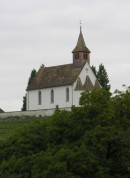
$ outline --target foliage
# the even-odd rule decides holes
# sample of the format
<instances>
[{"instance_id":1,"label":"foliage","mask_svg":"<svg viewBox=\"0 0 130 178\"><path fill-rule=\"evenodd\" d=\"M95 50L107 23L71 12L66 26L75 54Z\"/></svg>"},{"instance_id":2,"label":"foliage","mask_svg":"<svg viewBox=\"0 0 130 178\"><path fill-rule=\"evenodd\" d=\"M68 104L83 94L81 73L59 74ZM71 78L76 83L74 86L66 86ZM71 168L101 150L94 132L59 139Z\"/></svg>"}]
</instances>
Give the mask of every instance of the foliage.
<instances>
[{"instance_id":1,"label":"foliage","mask_svg":"<svg viewBox=\"0 0 130 178\"><path fill-rule=\"evenodd\" d=\"M27 89L33 80L36 74L36 70L34 68L31 72L28 82L27 87ZM24 97L23 95L23 105L21 109L22 111L26 111L26 100L27 98L26 93Z\"/></svg>"},{"instance_id":2,"label":"foliage","mask_svg":"<svg viewBox=\"0 0 130 178\"><path fill-rule=\"evenodd\" d=\"M111 93L102 88L103 89L95 90L91 91L93 92L86 92L82 93L82 95L80 99L80 105L84 106L86 109L86 111L85 111L88 117L97 117L97 116L102 114L108 110L108 106L110 99Z\"/></svg>"},{"instance_id":3,"label":"foliage","mask_svg":"<svg viewBox=\"0 0 130 178\"><path fill-rule=\"evenodd\" d=\"M97 72L96 67L92 65L91 68L96 77L97 77Z\"/></svg>"},{"instance_id":4,"label":"foliage","mask_svg":"<svg viewBox=\"0 0 130 178\"><path fill-rule=\"evenodd\" d=\"M105 90L110 90L110 88L108 76L105 68L103 64L100 64L99 67L99 69L97 73L97 77L99 81L99 82L103 88L107 89Z\"/></svg>"},{"instance_id":5,"label":"foliage","mask_svg":"<svg viewBox=\"0 0 130 178\"><path fill-rule=\"evenodd\" d=\"M31 72L28 82L28 87L30 85L34 78L36 74L36 70L34 68Z\"/></svg>"},{"instance_id":6,"label":"foliage","mask_svg":"<svg viewBox=\"0 0 130 178\"><path fill-rule=\"evenodd\" d=\"M112 95L108 90L100 89L89 92L83 92L80 101L81 107L73 107L71 112L56 110L55 114L50 118L33 122L32 125L18 132L9 139L8 139L0 145L0 177L5 177L9 178L13 177L18 178L49 178L93 178L91 177L99 178L130 178L130 103L130 92L126 91L126 92L117 91Z\"/></svg>"},{"instance_id":7,"label":"foliage","mask_svg":"<svg viewBox=\"0 0 130 178\"><path fill-rule=\"evenodd\" d=\"M22 111L26 111L26 93L24 97L23 95L23 105L21 109Z\"/></svg>"},{"instance_id":8,"label":"foliage","mask_svg":"<svg viewBox=\"0 0 130 178\"><path fill-rule=\"evenodd\" d=\"M22 118L22 119L19 117L8 117L10 118L0 119L0 141L4 141L10 137L10 136L16 132L16 130L18 131L24 129L24 128L29 126L33 124L32 123L37 119L34 119L30 117L26 118Z\"/></svg>"},{"instance_id":9,"label":"foliage","mask_svg":"<svg viewBox=\"0 0 130 178\"><path fill-rule=\"evenodd\" d=\"M99 67L98 71L97 71L95 66L90 67L92 68L92 70L97 78L99 82L102 87L103 88L109 91L110 89L109 80L107 72L103 64L100 64Z\"/></svg>"}]
</instances>

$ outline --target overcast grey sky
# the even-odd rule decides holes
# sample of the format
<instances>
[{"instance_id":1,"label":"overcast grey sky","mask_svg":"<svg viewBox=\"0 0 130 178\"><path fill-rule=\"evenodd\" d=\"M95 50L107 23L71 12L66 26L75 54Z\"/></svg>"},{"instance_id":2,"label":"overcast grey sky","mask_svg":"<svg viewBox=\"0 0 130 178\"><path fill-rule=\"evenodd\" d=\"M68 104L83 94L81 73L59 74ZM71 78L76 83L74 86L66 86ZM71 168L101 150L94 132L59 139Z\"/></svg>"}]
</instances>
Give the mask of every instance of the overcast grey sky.
<instances>
[{"instance_id":1,"label":"overcast grey sky","mask_svg":"<svg viewBox=\"0 0 130 178\"><path fill-rule=\"evenodd\" d=\"M30 73L34 67L37 71L42 63L47 66L64 64L72 62L72 56L71 52L76 45L79 32L79 20L82 20L82 29L86 45L91 51L91 65L99 66L102 62L106 68L109 77L112 90L121 89L123 84L130 85L130 9L130 0L51 0L0 0L0 108L6 111L10 111L21 110L22 104L22 99L26 91L25 91Z\"/></svg>"}]
</instances>

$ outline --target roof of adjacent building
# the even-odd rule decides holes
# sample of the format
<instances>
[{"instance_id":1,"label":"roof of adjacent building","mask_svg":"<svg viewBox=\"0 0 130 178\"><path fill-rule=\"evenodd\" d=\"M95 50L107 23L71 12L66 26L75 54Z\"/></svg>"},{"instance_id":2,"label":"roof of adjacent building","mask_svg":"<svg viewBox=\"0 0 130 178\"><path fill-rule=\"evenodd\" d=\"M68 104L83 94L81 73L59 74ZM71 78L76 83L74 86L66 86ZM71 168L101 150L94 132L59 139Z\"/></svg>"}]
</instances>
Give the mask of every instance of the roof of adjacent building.
<instances>
[{"instance_id":1,"label":"roof of adjacent building","mask_svg":"<svg viewBox=\"0 0 130 178\"><path fill-rule=\"evenodd\" d=\"M63 65L48 67L41 67L40 69L37 73L35 77L31 83L28 87L27 90L33 90L47 88L63 86L71 85L75 82L81 71L84 65L81 67L74 67L74 65L72 64L65 64L67 65Z\"/></svg>"},{"instance_id":2,"label":"roof of adjacent building","mask_svg":"<svg viewBox=\"0 0 130 178\"><path fill-rule=\"evenodd\" d=\"M4 112L0 107L0 113L4 113Z\"/></svg>"},{"instance_id":3,"label":"roof of adjacent building","mask_svg":"<svg viewBox=\"0 0 130 178\"><path fill-rule=\"evenodd\" d=\"M74 53L79 52L83 52L90 53L90 51L86 46L83 36L82 31L80 26L80 33L78 39L77 44L73 51L71 52Z\"/></svg>"}]
</instances>

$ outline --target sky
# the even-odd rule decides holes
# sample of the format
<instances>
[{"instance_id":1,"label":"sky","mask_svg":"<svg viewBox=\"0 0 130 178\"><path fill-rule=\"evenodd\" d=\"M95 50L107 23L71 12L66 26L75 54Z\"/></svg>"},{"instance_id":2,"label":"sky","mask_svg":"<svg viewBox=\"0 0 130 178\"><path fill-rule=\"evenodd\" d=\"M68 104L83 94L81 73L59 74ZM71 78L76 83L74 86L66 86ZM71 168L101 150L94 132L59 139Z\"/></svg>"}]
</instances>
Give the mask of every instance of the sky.
<instances>
[{"instance_id":1,"label":"sky","mask_svg":"<svg viewBox=\"0 0 130 178\"><path fill-rule=\"evenodd\" d=\"M86 45L91 51L90 61L98 70L98 66L102 63L105 67L110 81L112 93L116 89L122 90L122 85L130 86L130 10L130 0L64 0L0 0L0 107L5 111L21 111L23 97L25 94L28 81L32 69L38 70L41 65L50 66L72 63L72 51L76 45L79 34L80 20L82 21L82 30Z\"/></svg>"}]
</instances>

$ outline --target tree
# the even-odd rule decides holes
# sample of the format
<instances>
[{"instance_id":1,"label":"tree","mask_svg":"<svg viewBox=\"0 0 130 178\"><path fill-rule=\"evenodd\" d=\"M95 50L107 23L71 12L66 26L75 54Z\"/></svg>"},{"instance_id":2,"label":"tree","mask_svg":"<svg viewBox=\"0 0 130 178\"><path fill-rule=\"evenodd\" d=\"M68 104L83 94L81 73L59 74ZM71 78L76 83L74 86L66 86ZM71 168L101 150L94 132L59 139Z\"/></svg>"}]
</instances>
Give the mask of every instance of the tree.
<instances>
[{"instance_id":1,"label":"tree","mask_svg":"<svg viewBox=\"0 0 130 178\"><path fill-rule=\"evenodd\" d=\"M93 90L90 92L85 91L82 95L80 101L81 107L73 107L71 111L56 110L53 116L49 117L46 119L35 120L31 125L20 131L17 130L16 134L7 140L6 140L0 144L0 178L8 177L7 178L15 177L17 178L24 177L37 178L35 177L52 178L93 178L91 177L100 178L130 178L130 103L130 93L127 89L125 92L117 91L113 94L103 88Z\"/></svg>"},{"instance_id":2,"label":"tree","mask_svg":"<svg viewBox=\"0 0 130 178\"><path fill-rule=\"evenodd\" d=\"M102 87L103 88L109 91L110 90L109 79L105 68L103 64L100 64L99 67L99 69L97 73L97 77L99 82Z\"/></svg>"},{"instance_id":3,"label":"tree","mask_svg":"<svg viewBox=\"0 0 130 178\"><path fill-rule=\"evenodd\" d=\"M31 72L31 74L28 81L28 86L27 87L30 85L36 74L36 70L34 68Z\"/></svg>"},{"instance_id":4,"label":"tree","mask_svg":"<svg viewBox=\"0 0 130 178\"><path fill-rule=\"evenodd\" d=\"M28 82L27 87L28 88L34 78L36 74L36 70L34 68L31 72ZM23 105L21 109L22 111L26 111L26 93L24 97L23 95Z\"/></svg>"},{"instance_id":5,"label":"tree","mask_svg":"<svg viewBox=\"0 0 130 178\"><path fill-rule=\"evenodd\" d=\"M80 99L80 105L85 107L85 112L87 115L87 117L92 118L97 117L99 115L103 114L108 108L108 104L110 100L111 94L111 93L103 88L99 89L92 90L91 92L83 92Z\"/></svg>"},{"instance_id":6,"label":"tree","mask_svg":"<svg viewBox=\"0 0 130 178\"><path fill-rule=\"evenodd\" d=\"M97 77L97 72L96 67L92 65L91 68L96 77Z\"/></svg>"},{"instance_id":7,"label":"tree","mask_svg":"<svg viewBox=\"0 0 130 178\"><path fill-rule=\"evenodd\" d=\"M26 93L24 97L23 95L23 105L21 109L22 111L26 111Z\"/></svg>"},{"instance_id":8,"label":"tree","mask_svg":"<svg viewBox=\"0 0 130 178\"><path fill-rule=\"evenodd\" d=\"M91 68L93 72L97 78L99 82L102 87L103 88L109 91L110 90L109 79L105 68L103 64L101 64L100 63L99 68L97 72L95 65L94 67L93 64Z\"/></svg>"}]
</instances>

